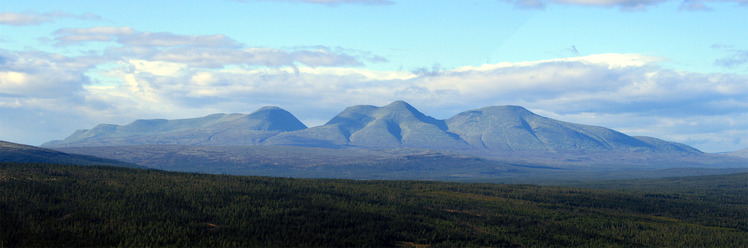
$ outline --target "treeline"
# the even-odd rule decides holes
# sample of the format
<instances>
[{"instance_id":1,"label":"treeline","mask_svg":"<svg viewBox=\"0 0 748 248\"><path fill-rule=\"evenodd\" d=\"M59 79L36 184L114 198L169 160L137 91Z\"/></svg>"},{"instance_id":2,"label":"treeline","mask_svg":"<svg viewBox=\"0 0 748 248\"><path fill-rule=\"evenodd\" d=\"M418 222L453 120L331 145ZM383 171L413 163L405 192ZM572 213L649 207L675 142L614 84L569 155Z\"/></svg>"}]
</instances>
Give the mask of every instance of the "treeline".
<instances>
[{"instance_id":1,"label":"treeline","mask_svg":"<svg viewBox=\"0 0 748 248\"><path fill-rule=\"evenodd\" d=\"M299 179L196 174L120 168L17 163L1 163L0 169L0 247L31 246L198 246L202 247L261 246L417 246L421 245L444 246L541 247L557 246L618 247L748 247L748 188L741 186L748 174L714 177L680 189L665 184L654 186L657 190L641 188L635 190L546 187L530 185L472 184L417 181L365 181L322 179Z\"/></svg>"}]
</instances>

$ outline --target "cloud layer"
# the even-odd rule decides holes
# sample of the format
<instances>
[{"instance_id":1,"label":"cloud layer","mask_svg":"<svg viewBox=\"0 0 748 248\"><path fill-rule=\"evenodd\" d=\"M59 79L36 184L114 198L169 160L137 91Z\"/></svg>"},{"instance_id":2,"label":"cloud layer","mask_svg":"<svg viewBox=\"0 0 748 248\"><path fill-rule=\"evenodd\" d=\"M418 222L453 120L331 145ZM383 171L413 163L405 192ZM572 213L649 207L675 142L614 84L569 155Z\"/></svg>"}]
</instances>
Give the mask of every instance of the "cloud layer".
<instances>
[{"instance_id":1,"label":"cloud layer","mask_svg":"<svg viewBox=\"0 0 748 248\"><path fill-rule=\"evenodd\" d=\"M112 60L119 59L143 59L148 60L181 63L194 67L215 68L231 65L291 66L298 64L310 66L359 66L364 65L362 61L340 49L333 49L321 46L304 49L292 50L285 50L257 47L246 47L238 42L224 35L183 35L166 32L142 32L129 27L104 27L61 29L55 32L54 40L57 46L70 46L81 45L92 42L107 42L119 45L106 50L104 54ZM376 61L383 58L375 56L361 58L368 61Z\"/></svg>"},{"instance_id":2,"label":"cloud layer","mask_svg":"<svg viewBox=\"0 0 748 248\"><path fill-rule=\"evenodd\" d=\"M3 12L0 12L0 25L24 26L31 25L38 25L44 23L53 22L58 19L66 18L70 18L86 20L100 20L102 17L89 13L79 15L63 12L32 13Z\"/></svg>"}]
</instances>

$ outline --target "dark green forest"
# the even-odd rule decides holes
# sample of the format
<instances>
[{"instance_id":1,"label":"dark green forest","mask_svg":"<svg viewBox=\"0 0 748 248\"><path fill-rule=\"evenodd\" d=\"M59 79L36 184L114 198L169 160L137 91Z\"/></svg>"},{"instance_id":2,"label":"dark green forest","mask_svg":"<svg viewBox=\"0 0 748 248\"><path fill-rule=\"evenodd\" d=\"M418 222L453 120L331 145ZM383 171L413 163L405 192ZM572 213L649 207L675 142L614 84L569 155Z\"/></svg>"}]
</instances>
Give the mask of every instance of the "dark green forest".
<instances>
[{"instance_id":1,"label":"dark green forest","mask_svg":"<svg viewBox=\"0 0 748 248\"><path fill-rule=\"evenodd\" d=\"M0 247L58 246L122 246L133 247L156 246L226 247L237 246L324 246L347 247L353 246L424 247L428 246L559 247L748 247L748 173L714 176L618 181L589 182L565 186L541 186L522 184L453 183L422 181L389 181L283 178L197 174L111 167L59 165L23 163L0 163Z\"/></svg>"}]
</instances>

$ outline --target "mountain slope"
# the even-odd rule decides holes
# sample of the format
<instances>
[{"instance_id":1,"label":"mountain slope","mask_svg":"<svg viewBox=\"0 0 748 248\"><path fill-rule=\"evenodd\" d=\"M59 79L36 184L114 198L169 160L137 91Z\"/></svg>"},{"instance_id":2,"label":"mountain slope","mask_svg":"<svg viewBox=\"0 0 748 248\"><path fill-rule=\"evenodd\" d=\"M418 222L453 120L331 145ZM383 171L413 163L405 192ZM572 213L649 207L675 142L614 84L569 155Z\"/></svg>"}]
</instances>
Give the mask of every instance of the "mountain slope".
<instances>
[{"instance_id":1,"label":"mountain slope","mask_svg":"<svg viewBox=\"0 0 748 248\"><path fill-rule=\"evenodd\" d=\"M668 142L648 137L632 137L607 128L564 122L540 116L518 106L492 106L463 112L446 120L448 130L460 136L469 144L475 147L493 151L523 151L556 152L582 151L593 152L680 152L697 154L702 152L685 145Z\"/></svg>"},{"instance_id":2,"label":"mountain slope","mask_svg":"<svg viewBox=\"0 0 748 248\"><path fill-rule=\"evenodd\" d=\"M64 140L45 143L41 146L48 147L99 146L116 145L157 144L215 145L249 145L256 144L268 137L284 132L305 129L305 125L288 112L278 107L264 107L248 115L236 114L215 114L198 118L171 120L160 119L144 120L138 120L126 125L101 124L90 130L79 130Z\"/></svg>"},{"instance_id":3,"label":"mountain slope","mask_svg":"<svg viewBox=\"0 0 748 248\"><path fill-rule=\"evenodd\" d=\"M745 148L740 150L727 153L726 154L730 156L740 157L744 158L748 158L748 148Z\"/></svg>"},{"instance_id":4,"label":"mountain slope","mask_svg":"<svg viewBox=\"0 0 748 248\"><path fill-rule=\"evenodd\" d=\"M0 141L0 162L36 163L63 164L88 165L104 165L125 167L138 168L145 168L143 167L128 163L115 160L91 156L83 155L70 154L58 151L31 146L8 142Z\"/></svg>"},{"instance_id":5,"label":"mountain slope","mask_svg":"<svg viewBox=\"0 0 748 248\"><path fill-rule=\"evenodd\" d=\"M303 130L280 134L267 140L262 144L275 145L335 146L349 146L371 148L413 148L464 149L469 147L460 137L447 131L447 127L444 121L435 119L420 112L410 105L402 101L396 101L383 107L364 105L355 106L347 108L324 125Z\"/></svg>"}]
</instances>

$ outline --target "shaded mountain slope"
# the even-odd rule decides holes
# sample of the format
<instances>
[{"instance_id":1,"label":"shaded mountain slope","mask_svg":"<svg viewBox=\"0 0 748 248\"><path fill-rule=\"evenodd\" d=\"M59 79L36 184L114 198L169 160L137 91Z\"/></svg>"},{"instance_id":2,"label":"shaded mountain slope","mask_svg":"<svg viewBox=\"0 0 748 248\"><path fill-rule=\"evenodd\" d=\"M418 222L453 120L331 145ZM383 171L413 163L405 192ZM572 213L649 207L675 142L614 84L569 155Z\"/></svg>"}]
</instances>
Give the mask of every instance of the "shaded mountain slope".
<instances>
[{"instance_id":1,"label":"shaded mountain slope","mask_svg":"<svg viewBox=\"0 0 748 248\"><path fill-rule=\"evenodd\" d=\"M8 142L0 141L0 162L34 163L63 164L90 165L102 165L137 168L146 168L136 165L116 160L97 157L84 155L70 154L58 151L31 146Z\"/></svg>"},{"instance_id":2,"label":"shaded mountain slope","mask_svg":"<svg viewBox=\"0 0 748 248\"><path fill-rule=\"evenodd\" d=\"M410 105L402 101L397 101L383 107L364 105L355 106L347 108L324 125L303 130L281 134L268 139L264 144L277 145L334 146L350 146L372 148L394 148L398 147L411 148L464 149L469 147L460 137L447 131L447 126L444 121L435 119L420 112Z\"/></svg>"},{"instance_id":3,"label":"shaded mountain slope","mask_svg":"<svg viewBox=\"0 0 748 248\"><path fill-rule=\"evenodd\" d=\"M448 130L460 136L469 144L475 147L495 151L531 151L554 152L582 151L597 152L607 151L614 152L677 152L698 154L702 152L685 145L668 142L648 137L632 137L616 131L602 127L577 124L559 121L537 115L519 106L492 106L463 112L446 120Z\"/></svg>"},{"instance_id":4,"label":"shaded mountain slope","mask_svg":"<svg viewBox=\"0 0 748 248\"><path fill-rule=\"evenodd\" d=\"M209 145L248 145L257 144L268 137L284 132L305 129L305 125L288 112L278 107L264 107L252 113L244 115L240 114L215 114L198 118L171 120L160 119L138 120L126 125L101 124L90 130L80 130L62 141L53 141L42 145L46 147L104 146L109 145L162 144Z\"/></svg>"}]
</instances>

